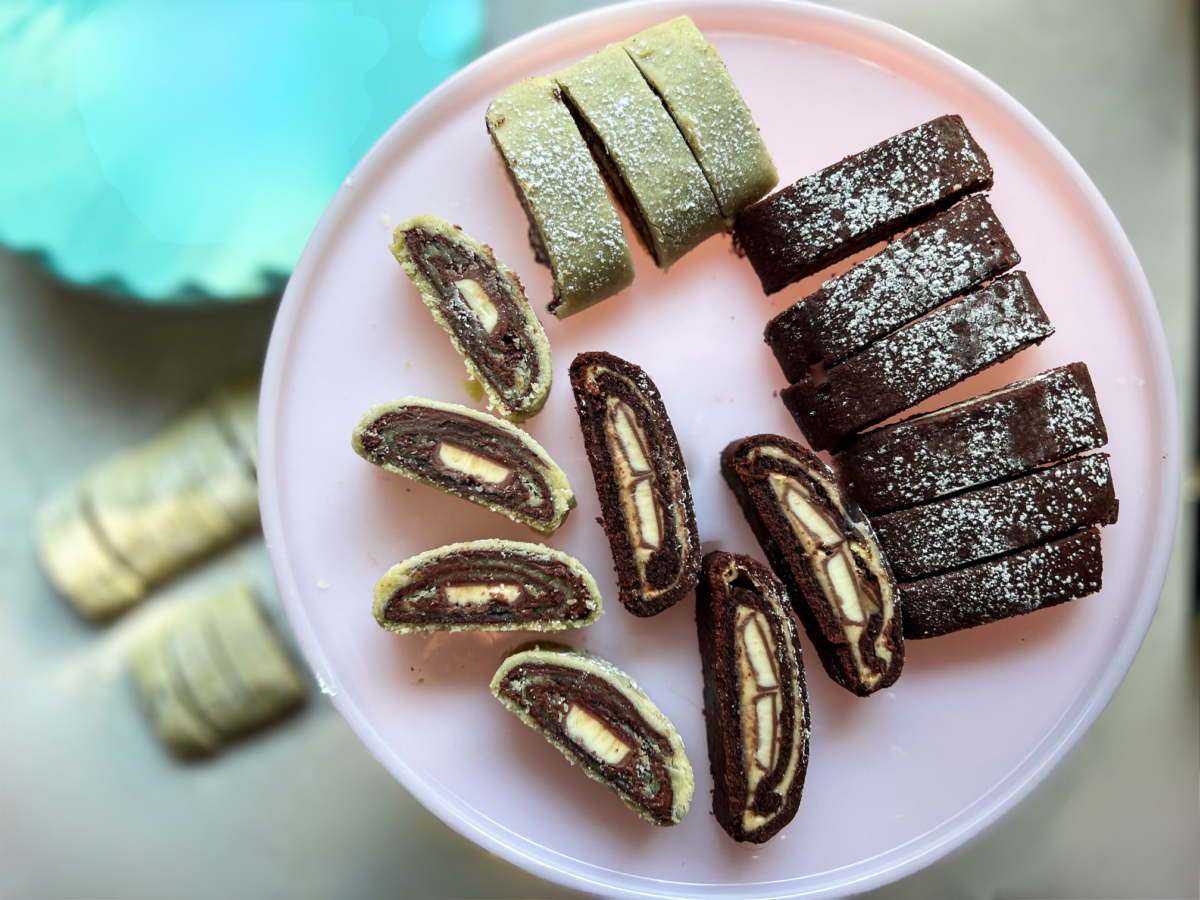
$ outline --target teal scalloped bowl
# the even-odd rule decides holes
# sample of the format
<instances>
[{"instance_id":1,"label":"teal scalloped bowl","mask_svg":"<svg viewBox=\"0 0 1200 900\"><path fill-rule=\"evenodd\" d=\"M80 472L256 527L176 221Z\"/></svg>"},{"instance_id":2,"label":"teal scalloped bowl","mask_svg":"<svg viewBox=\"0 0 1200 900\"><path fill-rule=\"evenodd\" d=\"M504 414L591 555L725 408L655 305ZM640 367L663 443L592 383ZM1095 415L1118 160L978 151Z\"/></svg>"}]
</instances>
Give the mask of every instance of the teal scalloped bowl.
<instances>
[{"instance_id":1,"label":"teal scalloped bowl","mask_svg":"<svg viewBox=\"0 0 1200 900\"><path fill-rule=\"evenodd\" d=\"M0 93L0 244L37 256L60 277L147 303L250 300L278 288L289 275L316 221L354 163L412 104L477 54L484 29L484 0L316 0L228 2L221 0L58 0L51 2L8 0L0 5L0 69L6 89Z\"/></svg>"}]
</instances>

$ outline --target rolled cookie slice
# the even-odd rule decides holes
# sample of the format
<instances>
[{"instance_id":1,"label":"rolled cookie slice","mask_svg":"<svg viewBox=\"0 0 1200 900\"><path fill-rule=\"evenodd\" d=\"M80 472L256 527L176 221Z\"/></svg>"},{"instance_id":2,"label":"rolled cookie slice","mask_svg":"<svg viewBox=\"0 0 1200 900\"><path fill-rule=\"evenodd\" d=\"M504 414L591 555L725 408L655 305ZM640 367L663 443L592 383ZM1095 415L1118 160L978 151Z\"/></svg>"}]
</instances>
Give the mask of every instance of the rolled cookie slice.
<instances>
[{"instance_id":1,"label":"rolled cookie slice","mask_svg":"<svg viewBox=\"0 0 1200 900\"><path fill-rule=\"evenodd\" d=\"M900 675L904 658L902 623L894 579L868 521L835 484L832 472L813 452L793 441L774 435L756 435L730 444L721 455L722 472L777 576L786 586L794 608L831 679L861 697L892 685Z\"/></svg>"},{"instance_id":2,"label":"rolled cookie slice","mask_svg":"<svg viewBox=\"0 0 1200 900\"><path fill-rule=\"evenodd\" d=\"M678 732L656 706L627 674L603 659L568 648L535 647L511 654L501 665L490 683L493 694L525 723L545 737L573 764L578 764L589 777L613 789L628 807L654 825L676 825L687 812L694 792L694 774Z\"/></svg>"},{"instance_id":3,"label":"rolled cookie slice","mask_svg":"<svg viewBox=\"0 0 1200 900\"><path fill-rule=\"evenodd\" d=\"M682 599L697 583L702 556L687 472L678 441L657 388L642 369L606 352L579 353L569 370L588 459L593 472L603 521L618 578L620 600L634 615L651 617Z\"/></svg>"},{"instance_id":4,"label":"rolled cookie slice","mask_svg":"<svg viewBox=\"0 0 1200 900\"><path fill-rule=\"evenodd\" d=\"M992 167L958 115L946 115L895 136L798 181L744 210L734 225L734 243L750 260L766 294L774 293L853 254L928 219L966 195L992 187Z\"/></svg>"},{"instance_id":5,"label":"rolled cookie slice","mask_svg":"<svg viewBox=\"0 0 1200 900\"><path fill-rule=\"evenodd\" d=\"M790 384L805 379L814 363L831 366L860 351L873 342L1016 265L1021 259L983 194L966 199L835 278L826 281L821 288L769 321L764 335Z\"/></svg>"},{"instance_id":6,"label":"rolled cookie slice","mask_svg":"<svg viewBox=\"0 0 1200 900\"><path fill-rule=\"evenodd\" d=\"M1099 530L1092 527L1077 533L1009 555L900 585L900 597L905 611L904 630L906 639L920 639L938 636L1057 605L1101 591L1103 563Z\"/></svg>"},{"instance_id":7,"label":"rolled cookie slice","mask_svg":"<svg viewBox=\"0 0 1200 900\"><path fill-rule=\"evenodd\" d=\"M1022 271L1004 276L876 342L862 352L829 369L821 384L809 377L779 392L782 400L812 446L820 451L834 449L853 433L879 423L1046 339L1055 331Z\"/></svg>"},{"instance_id":8,"label":"rolled cookie slice","mask_svg":"<svg viewBox=\"0 0 1200 900\"><path fill-rule=\"evenodd\" d=\"M398 633L477 630L495 631L556 631L593 624L602 612L602 598L593 577L579 561L562 552L536 544L494 539L454 544L422 553L391 568L375 586L373 612L381 627Z\"/></svg>"},{"instance_id":9,"label":"rolled cookie slice","mask_svg":"<svg viewBox=\"0 0 1200 900\"><path fill-rule=\"evenodd\" d=\"M746 207L767 194L778 183L778 174L747 106L715 48L703 36L689 16L681 16L636 34L622 45L666 107L707 178L723 216L730 222Z\"/></svg>"},{"instance_id":10,"label":"rolled cookie slice","mask_svg":"<svg viewBox=\"0 0 1200 900\"><path fill-rule=\"evenodd\" d=\"M768 569L749 557L715 551L704 556L702 578L698 587L696 615L704 678L705 715L710 763L714 781L713 812L719 823L734 840L765 843L793 819L800 804L809 757L810 716L801 650L783 586Z\"/></svg>"},{"instance_id":11,"label":"rolled cookie slice","mask_svg":"<svg viewBox=\"0 0 1200 900\"><path fill-rule=\"evenodd\" d=\"M709 183L675 123L621 45L612 45L554 76L597 162L645 246L659 267L664 270L699 243L727 227Z\"/></svg>"},{"instance_id":12,"label":"rolled cookie slice","mask_svg":"<svg viewBox=\"0 0 1200 900\"><path fill-rule=\"evenodd\" d=\"M851 439L834 460L840 476L870 516L921 503L965 489L978 487L1106 444L1107 434L1087 367L1079 361L974 398L873 430Z\"/></svg>"},{"instance_id":13,"label":"rolled cookie slice","mask_svg":"<svg viewBox=\"0 0 1200 900\"><path fill-rule=\"evenodd\" d=\"M533 438L501 419L459 405L410 397L371 407L354 430L351 445L360 456L378 466L478 504L547 534L557 530L576 503L566 475Z\"/></svg>"},{"instance_id":14,"label":"rolled cookie slice","mask_svg":"<svg viewBox=\"0 0 1200 900\"><path fill-rule=\"evenodd\" d=\"M899 580L911 580L1009 552L1095 524L1111 524L1117 520L1118 508L1107 454L1094 454L1050 466L991 486L871 518L881 546Z\"/></svg>"},{"instance_id":15,"label":"rolled cookie slice","mask_svg":"<svg viewBox=\"0 0 1200 900\"><path fill-rule=\"evenodd\" d=\"M491 103L486 113L487 129L503 160L510 179L529 220L529 238L537 260L551 269L553 279L552 300L547 309L561 320L621 291L633 282L634 267L619 219L588 149L555 84L548 78L535 76L509 88Z\"/></svg>"},{"instance_id":16,"label":"rolled cookie slice","mask_svg":"<svg viewBox=\"0 0 1200 900\"><path fill-rule=\"evenodd\" d=\"M510 421L520 422L540 411L550 390L552 373L549 343L516 275L496 260L491 248L470 238L457 227L435 216L423 215L406 220L396 227L391 249L438 324L447 332L456 351L462 356L470 376L481 384L489 399L489 405Z\"/></svg>"}]
</instances>

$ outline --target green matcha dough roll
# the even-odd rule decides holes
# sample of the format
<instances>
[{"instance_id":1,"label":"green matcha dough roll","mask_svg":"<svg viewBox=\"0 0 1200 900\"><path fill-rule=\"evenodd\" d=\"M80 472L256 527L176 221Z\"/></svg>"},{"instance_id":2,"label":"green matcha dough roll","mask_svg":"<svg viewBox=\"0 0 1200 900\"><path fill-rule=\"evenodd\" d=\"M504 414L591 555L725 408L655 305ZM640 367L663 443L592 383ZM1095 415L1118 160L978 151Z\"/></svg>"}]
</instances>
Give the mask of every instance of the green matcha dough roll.
<instances>
[{"instance_id":1,"label":"green matcha dough roll","mask_svg":"<svg viewBox=\"0 0 1200 900\"><path fill-rule=\"evenodd\" d=\"M613 45L554 75L597 161L649 253L663 271L704 240L727 227L707 179L675 123L622 46Z\"/></svg>"},{"instance_id":2,"label":"green matcha dough roll","mask_svg":"<svg viewBox=\"0 0 1200 900\"><path fill-rule=\"evenodd\" d=\"M715 48L707 41L689 16L682 16L645 30L624 42L623 47L671 115L708 180L724 218L731 221L749 205L766 195L778 182L777 170L743 99Z\"/></svg>"},{"instance_id":3,"label":"green matcha dough roll","mask_svg":"<svg viewBox=\"0 0 1200 900\"><path fill-rule=\"evenodd\" d=\"M619 218L588 149L555 84L549 78L534 77L508 88L490 104L486 114L487 127L529 220L529 236L537 261L550 267L553 279L553 298L547 309L561 320L614 295L633 283L634 267Z\"/></svg>"}]
</instances>

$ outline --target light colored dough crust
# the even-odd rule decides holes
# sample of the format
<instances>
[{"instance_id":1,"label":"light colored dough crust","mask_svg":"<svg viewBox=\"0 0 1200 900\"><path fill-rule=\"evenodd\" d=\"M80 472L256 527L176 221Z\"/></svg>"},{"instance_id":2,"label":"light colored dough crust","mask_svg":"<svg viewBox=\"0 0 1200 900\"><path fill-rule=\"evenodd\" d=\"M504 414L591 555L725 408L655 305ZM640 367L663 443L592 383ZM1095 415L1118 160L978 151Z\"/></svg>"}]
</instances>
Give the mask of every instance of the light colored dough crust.
<instances>
[{"instance_id":1,"label":"light colored dough crust","mask_svg":"<svg viewBox=\"0 0 1200 900\"><path fill-rule=\"evenodd\" d=\"M497 260L490 246L478 242L447 221L432 215L419 215L402 222L395 228L390 249L413 284L438 325L447 333L454 348L463 359L469 375L478 382L488 397L489 409L495 409L509 421L520 422L536 414L542 409L551 387L552 365L550 346L541 324L526 297L523 286L517 276ZM407 232L418 228L435 235L441 235L470 248L492 265L508 285L512 298L519 298L515 306L521 313L525 331L533 343L538 367L538 377L528 388L519 405L510 406L492 384L481 373L478 363L459 340L445 314L443 299L413 260L404 237Z\"/></svg>"},{"instance_id":2,"label":"light colored dough crust","mask_svg":"<svg viewBox=\"0 0 1200 900\"><path fill-rule=\"evenodd\" d=\"M543 242L554 281L553 300L547 309L561 320L618 293L633 282L634 267L619 219L584 140L551 79L536 76L509 87L490 104L486 116L488 130L508 169L512 182Z\"/></svg>"},{"instance_id":3,"label":"light colored dough crust","mask_svg":"<svg viewBox=\"0 0 1200 900\"><path fill-rule=\"evenodd\" d=\"M402 562L388 570L375 586L373 612L378 623L387 630L399 633L428 633L438 631L529 631L542 632L561 631L593 624L602 613L602 597L594 578L581 562L561 551L538 544L499 539L487 539L476 541L456 543L422 553ZM586 618L575 620L551 620L500 625L486 624L434 624L418 625L386 621L385 614L387 603L396 592L411 583L415 574L426 565L434 561L464 551L486 551L537 557L565 565L583 579L588 595L583 601L591 612Z\"/></svg>"},{"instance_id":4,"label":"light colored dough crust","mask_svg":"<svg viewBox=\"0 0 1200 900\"><path fill-rule=\"evenodd\" d=\"M373 464L392 472L473 502L545 534L552 534L565 520L576 501L565 472L553 461L541 445L530 436L510 423L491 415L459 405L415 397L407 397L370 407L353 431L351 444L356 453ZM385 413L397 411L409 407L418 407L445 411L478 421L484 428L501 430L516 438L542 463L554 508L554 514L549 522L542 521L505 507L490 502L466 485L460 490L451 490L434 482L415 471L375 457L362 444L362 433L377 419Z\"/></svg>"},{"instance_id":5,"label":"light colored dough crust","mask_svg":"<svg viewBox=\"0 0 1200 900\"><path fill-rule=\"evenodd\" d=\"M625 41L622 46L665 105L706 176L724 217L730 223L742 210L768 193L778 182L777 170L743 99L715 48L705 39L689 16L681 16L646 30Z\"/></svg>"},{"instance_id":6,"label":"light colored dough crust","mask_svg":"<svg viewBox=\"0 0 1200 900\"><path fill-rule=\"evenodd\" d=\"M187 756L216 753L225 741L266 724L292 711L304 701L305 684L283 645L260 610L251 590L242 584L184 604L165 617L133 647L130 660L133 678L145 711L157 735L175 752Z\"/></svg>"},{"instance_id":7,"label":"light colored dough crust","mask_svg":"<svg viewBox=\"0 0 1200 900\"><path fill-rule=\"evenodd\" d=\"M694 791L694 775L681 738L672 724L631 677L610 662L586 652L560 646L535 646L531 649L519 650L505 658L491 682L491 689L494 696L527 725L540 733L564 755L572 765L576 764L576 751L542 729L523 707L503 695L500 690L503 680L512 669L524 663L546 664L571 668L597 676L626 698L649 724L668 738L672 753L666 762L672 786L673 802L670 824L677 824L688 811ZM617 788L585 766L580 768L591 778L613 789L627 806L652 823L658 824L636 799Z\"/></svg>"},{"instance_id":8,"label":"light colored dough crust","mask_svg":"<svg viewBox=\"0 0 1200 900\"><path fill-rule=\"evenodd\" d=\"M702 241L727 227L707 179L675 123L622 46L611 45L554 76L565 97L601 141L621 180L631 193L649 229L653 245L649 249L663 271Z\"/></svg>"}]
</instances>

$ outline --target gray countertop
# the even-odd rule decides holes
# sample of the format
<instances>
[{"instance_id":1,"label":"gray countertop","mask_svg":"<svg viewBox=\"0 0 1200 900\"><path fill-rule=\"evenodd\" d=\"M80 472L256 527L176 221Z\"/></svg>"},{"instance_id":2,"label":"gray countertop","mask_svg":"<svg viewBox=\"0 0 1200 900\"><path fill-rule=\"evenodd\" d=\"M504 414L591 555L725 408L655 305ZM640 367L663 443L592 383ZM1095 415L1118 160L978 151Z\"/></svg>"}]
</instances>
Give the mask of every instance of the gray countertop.
<instances>
[{"instance_id":1,"label":"gray countertop","mask_svg":"<svg viewBox=\"0 0 1200 900\"><path fill-rule=\"evenodd\" d=\"M34 559L28 523L38 500L111 452L148 437L218 380L261 364L274 311L272 301L227 308L160 310L114 302L57 282L28 260L0 253L0 654L0 893L5 897L578 897L475 848L425 811L374 761L319 692L301 715L202 764L179 763L159 749L144 725L119 665L130 622L102 628L83 622L45 583ZM891 22L971 64L1017 97L1057 135L1098 185L1134 244L1155 293L1172 353L1190 459L1196 360L1196 12L1192 3L1089 0L1038 2L928 2L837 3ZM1140 654L1110 705L1069 756L1028 799L974 841L929 868L870 895L877 897L1196 897L1200 886L1200 818L1196 790L1200 764L1200 683L1191 583L1193 521L1186 504L1160 605ZM171 587L168 595L240 573L272 590L262 540L254 538ZM493 2L487 43L493 46L544 22L596 4Z\"/></svg>"}]
</instances>

